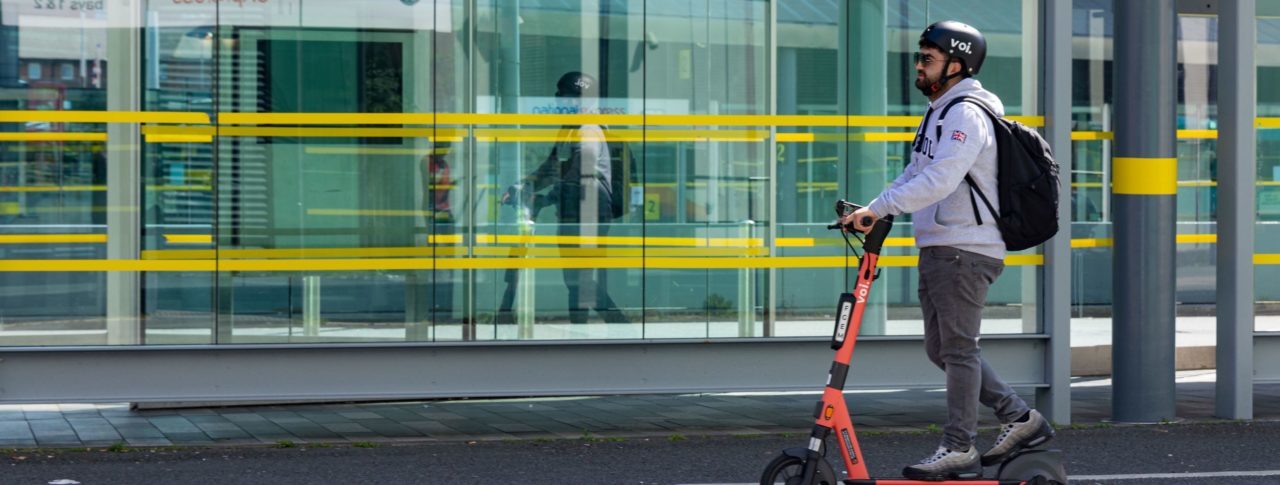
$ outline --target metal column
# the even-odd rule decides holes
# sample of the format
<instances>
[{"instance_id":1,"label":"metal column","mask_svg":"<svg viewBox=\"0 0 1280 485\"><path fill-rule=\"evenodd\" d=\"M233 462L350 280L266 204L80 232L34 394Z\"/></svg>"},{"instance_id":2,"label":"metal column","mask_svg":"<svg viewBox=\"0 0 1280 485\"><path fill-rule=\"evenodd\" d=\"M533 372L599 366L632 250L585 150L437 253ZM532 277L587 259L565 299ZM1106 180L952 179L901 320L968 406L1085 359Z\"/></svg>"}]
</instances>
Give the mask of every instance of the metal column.
<instances>
[{"instance_id":1,"label":"metal column","mask_svg":"<svg viewBox=\"0 0 1280 485\"><path fill-rule=\"evenodd\" d=\"M1176 13L1173 0L1130 0L1116 3L1115 36L1115 72L1116 126L1112 173L1114 257L1113 278L1113 419L1119 422L1155 422L1175 417L1175 236L1177 176L1176 136Z\"/></svg>"},{"instance_id":2,"label":"metal column","mask_svg":"<svg viewBox=\"0 0 1280 485\"><path fill-rule=\"evenodd\" d=\"M846 95L846 103L842 103L850 115L887 115L888 79L887 11L884 0L859 0L842 3L843 12L841 16L846 26L841 38L843 42L842 59L846 57L844 73L847 83L843 88ZM887 165L887 145L854 139L845 143L847 156L840 158L847 168L839 180L848 182L839 193L851 201L864 205L868 203L886 187L886 171L892 170ZM887 313L890 284L886 283L872 288L860 335L882 335L886 333ZM877 131L884 131L881 127L867 128L848 128L846 133ZM920 98L921 104L928 101ZM899 172L894 168L893 176Z\"/></svg>"},{"instance_id":3,"label":"metal column","mask_svg":"<svg viewBox=\"0 0 1280 485\"><path fill-rule=\"evenodd\" d=\"M1043 324L1043 332L1050 337L1045 358L1046 380L1049 386L1037 390L1036 406L1052 423L1069 424L1071 420L1070 403L1070 342L1071 260L1070 248L1072 212L1070 185L1072 169L1072 149L1070 134L1072 127L1071 106L1072 78L1071 63L1072 17L1071 0L1044 0L1041 6L1043 24L1041 45L1044 86L1043 103L1046 122L1044 133L1059 165L1061 185L1059 201L1059 234L1043 246L1045 261L1040 319Z\"/></svg>"},{"instance_id":4,"label":"metal column","mask_svg":"<svg viewBox=\"0 0 1280 485\"><path fill-rule=\"evenodd\" d=\"M499 36L500 63L499 68L499 112L507 114L518 113L521 90L520 26L521 3L517 0L509 0L498 4L498 23L502 30ZM533 269L511 270L517 273L516 294L513 309L519 339L533 338L535 302L533 278L535 274ZM502 167L499 174L498 186L501 190L518 180L528 171L521 162L522 147L518 141L498 144L498 165ZM533 229L525 210L517 210L517 221L522 235L530 234ZM464 340L472 340L478 337L464 330ZM513 163L514 167L502 166Z\"/></svg>"},{"instance_id":5,"label":"metal column","mask_svg":"<svg viewBox=\"0 0 1280 485\"><path fill-rule=\"evenodd\" d=\"M1217 370L1215 416L1228 419L1252 419L1254 302L1255 298L1253 269L1256 161L1256 131L1254 124L1256 101L1255 30L1255 0L1223 1L1219 6L1218 53L1218 82L1219 122L1217 285Z\"/></svg>"},{"instance_id":6,"label":"metal column","mask_svg":"<svg viewBox=\"0 0 1280 485\"><path fill-rule=\"evenodd\" d=\"M142 193L140 139L138 126L126 123L107 123L107 190L107 259L135 260L140 258L142 226L141 201ZM142 91L140 48L141 44L142 8L140 1L113 6L108 12L107 47L107 110L114 112L139 111ZM140 321L141 303L141 274L133 271L113 271L106 274L107 310L107 343L114 345L135 345L143 343Z\"/></svg>"},{"instance_id":7,"label":"metal column","mask_svg":"<svg viewBox=\"0 0 1280 485\"><path fill-rule=\"evenodd\" d=\"M1021 0L1021 55L1022 61L1020 106L1022 115L1044 114L1043 103L1049 100L1047 91L1041 88L1043 75L1048 72L1046 55L1049 48L1044 42L1043 32L1047 18L1043 13L1045 6L1043 0ZM1045 303L1043 296L1046 290L1044 281L1045 269L1042 265L1025 265L1018 268L1006 268L1004 277L1009 278L1013 272L1021 279L1020 314L1022 322L1022 333L1038 333L1042 327L1044 312L1041 306ZM1065 79L1071 79L1068 71L1062 71L1069 77ZM1069 16L1066 24L1070 26ZM1066 120L1070 120L1069 113Z\"/></svg>"},{"instance_id":8,"label":"metal column","mask_svg":"<svg viewBox=\"0 0 1280 485\"><path fill-rule=\"evenodd\" d=\"M796 193L800 158L798 144L785 145L777 142L777 134L785 127L774 127L769 149L770 157L770 189L768 195L770 199L769 252L770 256L780 256L776 240L782 233L782 224L786 221L793 222L805 220L798 209ZM770 90L772 99L770 105L775 107L773 114L798 115L798 49L779 46L778 42L776 12L776 4L771 4L770 39L774 61L772 85L777 88ZM761 337L775 337L779 294L783 290L778 282L782 279L777 268L769 268L766 292L766 312ZM785 128L786 132L801 131L797 128Z\"/></svg>"},{"instance_id":9,"label":"metal column","mask_svg":"<svg viewBox=\"0 0 1280 485\"><path fill-rule=\"evenodd\" d=\"M765 196L767 201L765 219L769 222L764 232L769 256L779 256L776 243L783 218L778 216L780 202L778 197L780 184L779 156L777 139L778 127L770 127L771 132L766 148L768 165ZM768 60L766 70L768 74L767 107L771 115L778 115L780 111L780 91L779 68L781 52L778 41L778 31L777 2L771 2L768 6L767 33L767 50ZM778 268L770 268L765 271L763 312L761 331L749 335L763 337L772 336L772 329L777 319ZM795 114L795 107L793 103L788 114ZM791 170L793 184L789 187L794 187L794 170ZM748 193L755 188L748 186Z\"/></svg>"}]
</instances>

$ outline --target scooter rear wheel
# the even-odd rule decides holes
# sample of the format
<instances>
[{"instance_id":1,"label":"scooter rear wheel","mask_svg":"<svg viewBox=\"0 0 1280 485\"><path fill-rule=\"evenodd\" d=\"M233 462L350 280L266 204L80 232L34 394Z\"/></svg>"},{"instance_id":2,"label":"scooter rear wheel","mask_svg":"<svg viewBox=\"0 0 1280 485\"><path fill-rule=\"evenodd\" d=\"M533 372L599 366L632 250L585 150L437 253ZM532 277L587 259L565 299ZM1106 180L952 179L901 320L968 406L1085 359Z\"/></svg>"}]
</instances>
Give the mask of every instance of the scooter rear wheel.
<instances>
[{"instance_id":1,"label":"scooter rear wheel","mask_svg":"<svg viewBox=\"0 0 1280 485\"><path fill-rule=\"evenodd\" d=\"M1030 485L1065 485L1068 479L1063 464L1063 459L1061 451L1055 450L1035 449L1037 450L1024 450L1014 454L1001 465L997 474L998 478L1002 480L1018 480L1023 481Z\"/></svg>"},{"instance_id":2,"label":"scooter rear wheel","mask_svg":"<svg viewBox=\"0 0 1280 485\"><path fill-rule=\"evenodd\" d=\"M761 477L760 485L774 485L778 484L791 485L806 485L801 483L803 479L804 463L800 458L785 454L781 454L769 463ZM814 482L815 485L836 485L835 474L829 463L820 459L817 464L817 471Z\"/></svg>"}]
</instances>

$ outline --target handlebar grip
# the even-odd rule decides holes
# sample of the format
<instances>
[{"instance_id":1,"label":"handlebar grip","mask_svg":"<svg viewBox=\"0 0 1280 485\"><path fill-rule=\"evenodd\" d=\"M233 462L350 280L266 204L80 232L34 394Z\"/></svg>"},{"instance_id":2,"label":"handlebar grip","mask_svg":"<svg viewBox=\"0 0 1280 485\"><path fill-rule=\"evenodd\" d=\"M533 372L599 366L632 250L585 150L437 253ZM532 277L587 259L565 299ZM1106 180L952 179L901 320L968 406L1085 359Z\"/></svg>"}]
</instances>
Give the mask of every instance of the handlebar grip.
<instances>
[{"instance_id":1,"label":"handlebar grip","mask_svg":"<svg viewBox=\"0 0 1280 485\"><path fill-rule=\"evenodd\" d=\"M860 220L860 224L863 226L869 226L872 224L873 220L870 216L865 216Z\"/></svg>"},{"instance_id":2,"label":"handlebar grip","mask_svg":"<svg viewBox=\"0 0 1280 485\"><path fill-rule=\"evenodd\" d=\"M827 230L840 229L841 227L842 226L838 223L834 223L836 224L831 224L827 226Z\"/></svg>"}]
</instances>

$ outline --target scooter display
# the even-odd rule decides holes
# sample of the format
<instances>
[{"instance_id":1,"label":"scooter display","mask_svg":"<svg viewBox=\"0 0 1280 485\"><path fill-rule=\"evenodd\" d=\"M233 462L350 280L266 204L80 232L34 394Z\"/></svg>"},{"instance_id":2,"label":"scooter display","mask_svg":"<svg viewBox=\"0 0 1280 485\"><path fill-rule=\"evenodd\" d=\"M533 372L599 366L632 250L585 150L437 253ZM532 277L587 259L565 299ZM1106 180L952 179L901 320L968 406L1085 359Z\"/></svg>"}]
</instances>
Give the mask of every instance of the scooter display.
<instances>
[{"instance_id":1,"label":"scooter display","mask_svg":"<svg viewBox=\"0 0 1280 485\"><path fill-rule=\"evenodd\" d=\"M859 258L857 280L852 292L840 295L831 347L836 351L822 398L814 408L815 423L807 446L786 449L768 464L761 478L761 484L812 485L834 485L840 483L851 485L965 484L1034 485L1065 485L1067 480L1061 451L1048 449L1024 449L1009 456L999 465L994 479L984 479L980 476L943 481L926 481L897 478L871 478L854 430L843 392L867 300L872 284L879 276L877 264L883 244L893 225L892 215L877 220L863 240L852 226L842 227L838 221L827 228L833 230L839 230L856 257L858 252L848 237L850 233L861 240L863 253ZM833 433L847 476L840 479L826 458L827 440ZM860 206L841 200L836 203L836 215L841 218L857 210ZM865 226L872 221L867 218L860 222Z\"/></svg>"}]
</instances>

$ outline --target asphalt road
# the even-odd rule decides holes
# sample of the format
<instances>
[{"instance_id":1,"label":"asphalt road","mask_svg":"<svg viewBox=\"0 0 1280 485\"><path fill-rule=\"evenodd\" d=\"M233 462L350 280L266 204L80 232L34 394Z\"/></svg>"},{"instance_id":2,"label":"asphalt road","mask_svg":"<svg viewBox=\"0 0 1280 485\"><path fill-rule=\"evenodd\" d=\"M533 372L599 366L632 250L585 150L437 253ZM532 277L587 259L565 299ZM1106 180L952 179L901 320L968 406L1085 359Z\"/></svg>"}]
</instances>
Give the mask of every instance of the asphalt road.
<instances>
[{"instance_id":1,"label":"asphalt road","mask_svg":"<svg viewBox=\"0 0 1280 485\"><path fill-rule=\"evenodd\" d=\"M757 482L765 464L782 448L802 445L807 437L799 435L634 438L531 441L380 444L372 447L300 445L281 449L264 447L109 450L5 450L0 456L0 484L139 484L162 483L202 484L429 483L642 484L720 484ZM1280 471L1257 473L1280 469L1275 453L1280 449L1280 422L1189 424L1061 430L1051 447L1062 449L1067 457L1066 469L1074 477L1092 477L1072 483L1167 484L1199 483L1280 484ZM939 438L935 435L892 433L864 436L859 439L874 476L890 476L932 450ZM1191 478L1145 477L1141 474L1196 473ZM992 437L982 435L984 446Z\"/></svg>"}]
</instances>

